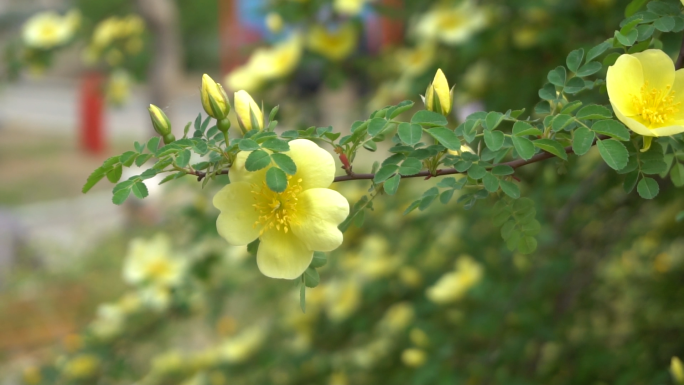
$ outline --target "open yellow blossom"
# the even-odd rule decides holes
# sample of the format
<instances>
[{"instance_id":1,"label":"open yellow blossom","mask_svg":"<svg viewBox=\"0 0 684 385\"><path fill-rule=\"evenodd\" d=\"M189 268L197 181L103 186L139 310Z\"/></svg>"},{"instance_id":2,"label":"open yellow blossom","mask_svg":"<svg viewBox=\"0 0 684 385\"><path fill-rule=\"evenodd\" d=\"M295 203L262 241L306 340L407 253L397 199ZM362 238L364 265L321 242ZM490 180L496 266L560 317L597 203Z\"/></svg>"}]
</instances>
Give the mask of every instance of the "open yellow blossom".
<instances>
[{"instance_id":1,"label":"open yellow blossom","mask_svg":"<svg viewBox=\"0 0 684 385\"><path fill-rule=\"evenodd\" d=\"M427 290L427 298L433 302L440 304L444 304L454 302L463 297L467 292L471 288L481 279L482 273L482 267L469 256L462 256L457 261L457 266L456 270L443 275L436 283Z\"/></svg>"},{"instance_id":2,"label":"open yellow blossom","mask_svg":"<svg viewBox=\"0 0 684 385\"><path fill-rule=\"evenodd\" d=\"M349 16L355 16L359 14L363 9L364 5L366 4L367 0L334 0L333 7L335 11L341 14Z\"/></svg>"},{"instance_id":3,"label":"open yellow blossom","mask_svg":"<svg viewBox=\"0 0 684 385\"><path fill-rule=\"evenodd\" d=\"M136 285L147 283L167 287L171 287L179 283L183 276L186 264L185 261L175 256L172 252L170 239L166 235L158 234L154 238L147 240L138 238L131 241L123 270L123 277L126 282Z\"/></svg>"},{"instance_id":4,"label":"open yellow blossom","mask_svg":"<svg viewBox=\"0 0 684 385\"><path fill-rule=\"evenodd\" d=\"M74 25L71 15L69 18L63 17L53 12L45 12L36 15L29 19L23 26L23 38L24 42L28 47L40 49L50 49L60 45L64 44L71 39L74 33Z\"/></svg>"},{"instance_id":5,"label":"open yellow blossom","mask_svg":"<svg viewBox=\"0 0 684 385\"><path fill-rule=\"evenodd\" d=\"M397 51L396 56L397 61L403 73L409 76L415 77L423 74L433 62L435 58L435 46L432 42L428 41L413 48L404 48Z\"/></svg>"},{"instance_id":6,"label":"open yellow blossom","mask_svg":"<svg viewBox=\"0 0 684 385\"><path fill-rule=\"evenodd\" d=\"M330 30L323 26L319 25L315 25L310 29L308 37L308 45L311 50L323 56L332 61L338 61L346 58L352 54L356 47L358 38L358 32L355 26L351 23L347 23L334 30Z\"/></svg>"},{"instance_id":7,"label":"open yellow blossom","mask_svg":"<svg viewBox=\"0 0 684 385\"><path fill-rule=\"evenodd\" d=\"M341 194L328 188L334 182L335 164L332 155L309 140L300 139L289 142L290 150L286 153L296 163L297 172L288 178L288 187L280 194L270 190L265 181L268 167L252 173L245 169L245 163L250 152L240 152L230 170L231 183L218 192L212 202L221 212L217 220L218 233L231 244L236 246L247 245L258 238L261 242L257 254L257 265L264 275L274 278L293 279L299 277L310 264L314 251L332 251L341 245L343 236L337 227L349 214L349 204Z\"/></svg>"},{"instance_id":8,"label":"open yellow blossom","mask_svg":"<svg viewBox=\"0 0 684 385\"><path fill-rule=\"evenodd\" d=\"M419 40L439 40L448 45L456 45L467 41L473 34L486 27L488 20L485 10L475 4L474 0L465 0L456 5L451 5L447 6L440 4L434 7L420 18L417 22L415 30Z\"/></svg>"},{"instance_id":9,"label":"open yellow blossom","mask_svg":"<svg viewBox=\"0 0 684 385\"><path fill-rule=\"evenodd\" d=\"M661 50L651 49L639 53L621 55L614 65L608 68L606 83L609 98L617 118L633 131L640 135L649 137L656 136L669 136L684 132L684 70L675 71L674 63L670 57Z\"/></svg>"}]
</instances>

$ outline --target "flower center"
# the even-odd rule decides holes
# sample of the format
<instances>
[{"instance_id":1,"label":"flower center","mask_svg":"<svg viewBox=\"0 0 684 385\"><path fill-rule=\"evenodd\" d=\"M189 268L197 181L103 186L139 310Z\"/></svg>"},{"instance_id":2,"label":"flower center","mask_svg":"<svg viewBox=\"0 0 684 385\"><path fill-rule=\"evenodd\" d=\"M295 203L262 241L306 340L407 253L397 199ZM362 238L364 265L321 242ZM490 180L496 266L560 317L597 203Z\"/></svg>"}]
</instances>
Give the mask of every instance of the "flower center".
<instances>
[{"instance_id":1,"label":"flower center","mask_svg":"<svg viewBox=\"0 0 684 385\"><path fill-rule=\"evenodd\" d=\"M258 220L253 224L254 228L261 225L260 236L267 230L275 228L277 231L283 230L286 234L289 230L290 224L296 220L296 216L298 200L298 196L303 190L300 185L302 181L301 177L295 182L292 181L292 176L288 176L288 186L285 191L278 193L274 192L263 182L261 186L254 184L252 186L252 192L255 202L253 206L259 215Z\"/></svg>"},{"instance_id":2,"label":"flower center","mask_svg":"<svg viewBox=\"0 0 684 385\"><path fill-rule=\"evenodd\" d=\"M466 18L462 14L454 12L449 12L444 14L438 19L438 23L439 29L449 30L457 28L464 24L466 22Z\"/></svg>"},{"instance_id":3,"label":"flower center","mask_svg":"<svg viewBox=\"0 0 684 385\"><path fill-rule=\"evenodd\" d=\"M653 88L649 90L648 81L641 88L639 93L632 96L633 105L637 112L649 126L663 124L670 119L672 115L678 113L680 109L681 102L674 103L675 96L669 84L664 90Z\"/></svg>"},{"instance_id":4,"label":"flower center","mask_svg":"<svg viewBox=\"0 0 684 385\"><path fill-rule=\"evenodd\" d=\"M157 259L149 264L146 270L149 276L154 279L158 279L170 273L171 269L169 264L166 260L162 259Z\"/></svg>"}]
</instances>

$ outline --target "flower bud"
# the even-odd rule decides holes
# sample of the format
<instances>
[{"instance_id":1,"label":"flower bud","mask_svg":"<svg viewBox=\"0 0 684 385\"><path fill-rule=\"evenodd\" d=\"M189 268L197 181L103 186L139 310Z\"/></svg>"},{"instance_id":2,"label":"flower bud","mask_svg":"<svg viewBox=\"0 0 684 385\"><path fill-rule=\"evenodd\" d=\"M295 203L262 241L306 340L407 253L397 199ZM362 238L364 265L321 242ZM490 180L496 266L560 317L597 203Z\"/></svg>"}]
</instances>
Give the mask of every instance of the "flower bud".
<instances>
[{"instance_id":1,"label":"flower bud","mask_svg":"<svg viewBox=\"0 0 684 385\"><path fill-rule=\"evenodd\" d=\"M235 109L238 119L239 124L244 133L245 133L253 129L262 130L264 125L262 112L259 107L248 93L243 90L241 90L235 93L234 100Z\"/></svg>"},{"instance_id":2,"label":"flower bud","mask_svg":"<svg viewBox=\"0 0 684 385\"><path fill-rule=\"evenodd\" d=\"M218 120L225 118L230 111L230 107L227 96L222 86L214 81L211 77L206 74L204 74L202 78L201 101L204 109L208 115Z\"/></svg>"},{"instance_id":3,"label":"flower bud","mask_svg":"<svg viewBox=\"0 0 684 385\"><path fill-rule=\"evenodd\" d=\"M164 112L158 107L152 104L148 108L154 129L160 136L165 136L171 133L171 124L168 118Z\"/></svg>"},{"instance_id":4,"label":"flower bud","mask_svg":"<svg viewBox=\"0 0 684 385\"><path fill-rule=\"evenodd\" d=\"M446 116L451 112L453 101L453 88L449 89L448 81L440 68L438 70L432 82L427 89L424 98L426 109L432 111L440 113Z\"/></svg>"}]
</instances>

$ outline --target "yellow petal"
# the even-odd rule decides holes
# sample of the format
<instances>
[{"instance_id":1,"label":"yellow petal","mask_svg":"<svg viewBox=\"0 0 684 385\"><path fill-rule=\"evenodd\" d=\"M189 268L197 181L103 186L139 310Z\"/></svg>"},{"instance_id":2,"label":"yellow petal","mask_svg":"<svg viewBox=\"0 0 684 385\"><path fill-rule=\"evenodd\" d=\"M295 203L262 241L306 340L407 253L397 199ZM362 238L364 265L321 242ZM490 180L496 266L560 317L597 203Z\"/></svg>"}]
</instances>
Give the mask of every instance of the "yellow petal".
<instances>
[{"instance_id":1,"label":"yellow petal","mask_svg":"<svg viewBox=\"0 0 684 385\"><path fill-rule=\"evenodd\" d=\"M664 127L654 128L650 130L653 136L669 136L678 134L684 132L684 121L681 120L676 122L672 125Z\"/></svg>"},{"instance_id":2,"label":"yellow petal","mask_svg":"<svg viewBox=\"0 0 684 385\"><path fill-rule=\"evenodd\" d=\"M638 53L632 55L640 61L643 71L644 82L648 83L648 87L661 90L673 84L675 77L675 71L674 64L671 58L661 50L655 49L651 49Z\"/></svg>"},{"instance_id":3,"label":"yellow petal","mask_svg":"<svg viewBox=\"0 0 684 385\"><path fill-rule=\"evenodd\" d=\"M252 151L242 151L237 155L235 160L229 171L229 176L231 183L244 182L251 184L256 184L260 185L265 179L265 175L269 167L253 172L246 170L245 165L246 159Z\"/></svg>"},{"instance_id":4,"label":"yellow petal","mask_svg":"<svg viewBox=\"0 0 684 385\"><path fill-rule=\"evenodd\" d=\"M644 82L644 76L641 62L633 56L625 54L620 56L617 60L614 65L608 68L606 82L607 89L610 101L616 113L619 111L625 116L633 116L639 113L634 107L632 99L634 95L639 95L642 86Z\"/></svg>"},{"instance_id":5,"label":"yellow petal","mask_svg":"<svg viewBox=\"0 0 684 385\"><path fill-rule=\"evenodd\" d=\"M434 90L438 97L442 111L437 111L447 114L451 111L451 101L450 90L448 82L444 74L441 69L438 69L433 81Z\"/></svg>"},{"instance_id":6,"label":"yellow petal","mask_svg":"<svg viewBox=\"0 0 684 385\"><path fill-rule=\"evenodd\" d=\"M673 101L676 105L676 103L680 103L678 112L672 116L673 120L684 120L684 69L680 69L675 72L675 76L674 81L672 87L672 91L674 99Z\"/></svg>"},{"instance_id":7,"label":"yellow petal","mask_svg":"<svg viewBox=\"0 0 684 385\"><path fill-rule=\"evenodd\" d=\"M309 250L304 243L292 232L287 233L273 229L267 231L260 237L261 241L257 253L257 264L261 272L265 275L272 278L294 279L300 276L308 267L313 257L313 251Z\"/></svg>"},{"instance_id":8,"label":"yellow petal","mask_svg":"<svg viewBox=\"0 0 684 385\"><path fill-rule=\"evenodd\" d=\"M336 191L324 188L316 188L305 191L298 196L297 221L291 225L292 232L305 243L308 248L315 251L332 251L341 245L344 236L337 227L349 215L349 203L343 196Z\"/></svg>"},{"instance_id":9,"label":"yellow petal","mask_svg":"<svg viewBox=\"0 0 684 385\"><path fill-rule=\"evenodd\" d=\"M259 107L250 95L245 90L240 90L234 94L234 103L235 111L238 117L247 130L256 129L263 129L263 115ZM252 112L255 116L259 127L252 127L251 117Z\"/></svg>"},{"instance_id":10,"label":"yellow petal","mask_svg":"<svg viewBox=\"0 0 684 385\"><path fill-rule=\"evenodd\" d=\"M296 165L297 171L293 178L296 181L301 178L301 187L305 190L313 188L327 188L332 184L335 174L335 163L331 154L310 140L302 139L297 139L289 142L290 150L287 154L292 158Z\"/></svg>"},{"instance_id":11,"label":"yellow petal","mask_svg":"<svg viewBox=\"0 0 684 385\"><path fill-rule=\"evenodd\" d=\"M654 133L641 122L639 116L631 117L625 117L622 113L611 100L612 105L617 118L623 123L630 129L638 134L645 136L654 136Z\"/></svg>"},{"instance_id":12,"label":"yellow petal","mask_svg":"<svg viewBox=\"0 0 684 385\"><path fill-rule=\"evenodd\" d=\"M254 227L259 215L252 205L254 202L252 192L252 186L244 182L235 182L223 187L213 198L213 205L222 212L218 217L217 222L217 228L219 235L232 245L237 246L247 245L256 239L259 235L260 227Z\"/></svg>"}]
</instances>

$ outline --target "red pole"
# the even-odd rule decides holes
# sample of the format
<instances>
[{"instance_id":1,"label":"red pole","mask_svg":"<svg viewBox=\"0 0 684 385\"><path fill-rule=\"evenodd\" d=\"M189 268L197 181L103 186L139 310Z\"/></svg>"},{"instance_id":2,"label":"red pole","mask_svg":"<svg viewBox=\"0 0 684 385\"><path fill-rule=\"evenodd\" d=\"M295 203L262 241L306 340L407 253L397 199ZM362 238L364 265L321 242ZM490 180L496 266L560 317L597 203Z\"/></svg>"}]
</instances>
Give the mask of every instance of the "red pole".
<instances>
[{"instance_id":1,"label":"red pole","mask_svg":"<svg viewBox=\"0 0 684 385\"><path fill-rule=\"evenodd\" d=\"M103 93L104 79L101 73L95 72L87 72L84 76L81 86L80 97L80 137L82 149L93 154L100 154L105 150L104 125L104 91Z\"/></svg>"}]
</instances>

